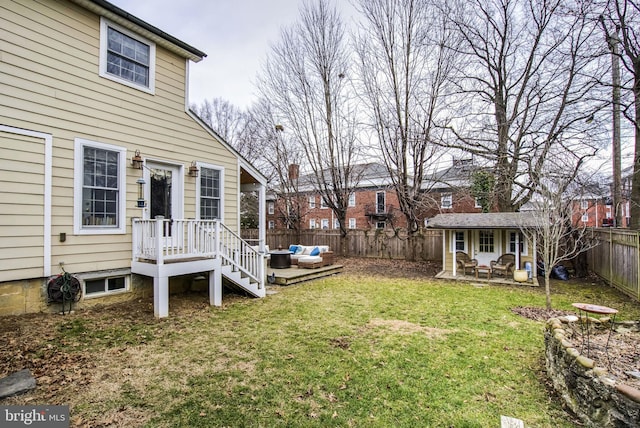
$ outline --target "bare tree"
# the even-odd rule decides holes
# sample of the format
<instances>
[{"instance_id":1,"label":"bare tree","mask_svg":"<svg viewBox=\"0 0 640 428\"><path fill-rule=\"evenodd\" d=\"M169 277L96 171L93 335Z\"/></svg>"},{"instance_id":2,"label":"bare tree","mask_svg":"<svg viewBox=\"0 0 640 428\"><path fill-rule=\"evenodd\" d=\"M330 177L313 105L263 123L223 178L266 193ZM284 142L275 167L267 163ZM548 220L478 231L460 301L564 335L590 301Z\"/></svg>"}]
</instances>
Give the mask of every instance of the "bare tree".
<instances>
[{"instance_id":1,"label":"bare tree","mask_svg":"<svg viewBox=\"0 0 640 428\"><path fill-rule=\"evenodd\" d=\"M636 0L609 0L606 6L606 13L602 14L602 20L605 28L613 28L620 32L618 37L615 31L610 32L616 37L616 41L620 50L612 53L619 56L622 66L623 77L620 86L622 90L632 94L632 101L628 103L623 103L620 107L624 115L634 127L635 133L635 150L631 194L631 222L630 227L634 229L640 229L640 3Z\"/></svg>"},{"instance_id":2,"label":"bare tree","mask_svg":"<svg viewBox=\"0 0 640 428\"><path fill-rule=\"evenodd\" d=\"M347 85L349 78L349 47L346 39L344 26L335 7L325 0L312 3L306 1L300 11L299 21L294 25L282 31L281 40L273 46L267 60L258 86L262 96L286 130L289 138L301 148L307 161L306 166L315 179L313 185L332 211L339 222L342 237L347 238L346 212L349 197L358 181L353 165L357 164L359 149L356 115L357 111ZM346 238L343 243L346 247Z\"/></svg>"},{"instance_id":3,"label":"bare tree","mask_svg":"<svg viewBox=\"0 0 640 428\"><path fill-rule=\"evenodd\" d=\"M552 166L547 164L544 171L544 179L540 181L537 194L530 202L531 211L527 222L527 226L520 229L530 242L535 242L538 259L544 265L544 273L546 300L546 306L548 310L552 309L551 296L551 275L553 267L565 261L574 259L588 250L598 245L592 229L584 223L581 225L573 221L576 215L581 213L579 205L575 203L580 197L585 188L576 181L576 170L567 169L562 161L556 155Z\"/></svg>"},{"instance_id":4,"label":"bare tree","mask_svg":"<svg viewBox=\"0 0 640 428\"><path fill-rule=\"evenodd\" d=\"M457 71L458 97L450 106L457 114L448 122L449 146L464 150L485 161L492 167L495 178L494 191L495 205L499 211L516 211L533 197L544 175L545 165L551 154L580 153L578 160L593 156L605 140L597 113L608 103L599 82L609 66L602 55L606 48L599 33L598 24L587 15L588 2L555 0L541 2L537 0L462 0L457 2L455 13L450 13L452 24L462 41L449 47L463 58ZM582 162L564 165L566 169L575 170Z\"/></svg>"},{"instance_id":5,"label":"bare tree","mask_svg":"<svg viewBox=\"0 0 640 428\"><path fill-rule=\"evenodd\" d=\"M257 161L269 180L269 191L275 195L277 201L275 207L276 214L286 227L299 233L302 227L301 220L306 212L306 205L301 199L298 177L298 169L304 155L302 150L295 139L274 114L271 103L261 98L250 110L251 119L249 123L252 130L250 134L260 148L262 155Z\"/></svg>"},{"instance_id":6,"label":"bare tree","mask_svg":"<svg viewBox=\"0 0 640 428\"><path fill-rule=\"evenodd\" d=\"M257 130L255 121L250 111L244 111L227 101L220 98L215 98L210 101L205 99L201 105L193 104L191 108L198 116L246 159L255 163L261 163L262 151L263 146L259 143L259 139L256 138Z\"/></svg>"},{"instance_id":7,"label":"bare tree","mask_svg":"<svg viewBox=\"0 0 640 428\"><path fill-rule=\"evenodd\" d=\"M419 229L421 213L424 209L425 189L422 188L429 165L434 162L439 148L433 141L440 138L435 122L442 114L442 99L452 65L452 51L444 50L444 45L451 42L444 15L437 12L432 0L360 0L359 9L364 18L356 42L356 49L359 59L362 93L368 107L368 111L379 145L381 157L386 166L399 202L399 208L406 218L410 243L407 259L415 259L415 246L412 239Z\"/></svg>"}]
</instances>

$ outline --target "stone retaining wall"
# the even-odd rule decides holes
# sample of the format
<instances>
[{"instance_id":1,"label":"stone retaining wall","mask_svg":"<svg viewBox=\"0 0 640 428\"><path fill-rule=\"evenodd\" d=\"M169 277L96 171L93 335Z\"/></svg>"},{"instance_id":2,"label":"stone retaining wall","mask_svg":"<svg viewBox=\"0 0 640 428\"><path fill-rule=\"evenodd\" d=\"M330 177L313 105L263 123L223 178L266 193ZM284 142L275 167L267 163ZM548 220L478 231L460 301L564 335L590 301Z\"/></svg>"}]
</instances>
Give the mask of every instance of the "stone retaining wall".
<instances>
[{"instance_id":1,"label":"stone retaining wall","mask_svg":"<svg viewBox=\"0 0 640 428\"><path fill-rule=\"evenodd\" d=\"M555 389L569 407L587 426L596 427L635 427L640 426L640 390L620 383L604 368L596 366L594 361L579 353L580 343L572 343L568 337L567 330L573 328L571 323L578 321L578 317L561 317L548 320L545 331L546 365L548 375L552 381Z\"/></svg>"}]
</instances>

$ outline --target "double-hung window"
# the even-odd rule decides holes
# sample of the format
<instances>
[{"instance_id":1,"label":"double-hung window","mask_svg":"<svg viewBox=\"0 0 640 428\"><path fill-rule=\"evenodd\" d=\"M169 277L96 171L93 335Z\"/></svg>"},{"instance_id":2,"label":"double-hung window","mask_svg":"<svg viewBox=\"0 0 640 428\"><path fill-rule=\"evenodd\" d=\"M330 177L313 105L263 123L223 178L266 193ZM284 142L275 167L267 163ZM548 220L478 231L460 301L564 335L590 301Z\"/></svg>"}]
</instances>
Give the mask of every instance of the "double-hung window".
<instances>
[{"instance_id":1,"label":"double-hung window","mask_svg":"<svg viewBox=\"0 0 640 428\"><path fill-rule=\"evenodd\" d=\"M144 38L103 18L101 19L101 27L100 76L110 79L147 92L153 93L155 88L155 44Z\"/></svg>"},{"instance_id":2,"label":"double-hung window","mask_svg":"<svg viewBox=\"0 0 640 428\"><path fill-rule=\"evenodd\" d=\"M466 231L453 231L451 237L451 251L461 251L466 252L467 250L466 241L465 236L466 238Z\"/></svg>"},{"instance_id":3,"label":"double-hung window","mask_svg":"<svg viewBox=\"0 0 640 428\"><path fill-rule=\"evenodd\" d=\"M514 231L508 231L509 241L509 252L514 254L519 251L521 255L528 255L528 249L526 241L524 236L520 232Z\"/></svg>"},{"instance_id":4,"label":"double-hung window","mask_svg":"<svg viewBox=\"0 0 640 428\"><path fill-rule=\"evenodd\" d=\"M125 160L126 152L124 148L77 138L75 142L74 157L74 234L109 234L126 232L125 217L126 200L125 181Z\"/></svg>"},{"instance_id":5,"label":"double-hung window","mask_svg":"<svg viewBox=\"0 0 640 428\"><path fill-rule=\"evenodd\" d=\"M441 197L441 208L443 208L447 209L452 208L452 194L443 194Z\"/></svg>"},{"instance_id":6,"label":"double-hung window","mask_svg":"<svg viewBox=\"0 0 640 428\"><path fill-rule=\"evenodd\" d=\"M203 220L210 220L217 219L222 220L222 180L223 174L221 169L208 166L201 166L199 177L199 188L198 192L199 196L199 218Z\"/></svg>"}]
</instances>

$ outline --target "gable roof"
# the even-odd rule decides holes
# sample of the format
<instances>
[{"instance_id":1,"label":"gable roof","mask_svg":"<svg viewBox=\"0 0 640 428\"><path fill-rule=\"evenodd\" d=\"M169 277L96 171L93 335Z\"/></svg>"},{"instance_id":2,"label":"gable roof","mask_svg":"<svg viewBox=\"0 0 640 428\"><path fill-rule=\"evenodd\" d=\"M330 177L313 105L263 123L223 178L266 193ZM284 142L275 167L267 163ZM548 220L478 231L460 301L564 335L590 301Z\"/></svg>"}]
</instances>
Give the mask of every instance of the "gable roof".
<instances>
[{"instance_id":1,"label":"gable roof","mask_svg":"<svg viewBox=\"0 0 640 428\"><path fill-rule=\"evenodd\" d=\"M537 226L537 220L534 213L529 212L525 213L521 212L503 212L501 213L461 213L439 214L428 221L427 227L437 229L518 229L522 227L533 228Z\"/></svg>"},{"instance_id":2,"label":"gable roof","mask_svg":"<svg viewBox=\"0 0 640 428\"><path fill-rule=\"evenodd\" d=\"M422 184L422 189L447 189L469 187L471 183L474 172L485 169L485 168L475 164L472 159L458 159L453 161L452 165L435 171L424 178Z\"/></svg>"},{"instance_id":3,"label":"gable roof","mask_svg":"<svg viewBox=\"0 0 640 428\"><path fill-rule=\"evenodd\" d=\"M186 43L133 15L105 0L70 0L73 2L101 16L103 16L123 26L136 32L171 51L191 60L197 63L208 55L207 54Z\"/></svg>"}]
</instances>

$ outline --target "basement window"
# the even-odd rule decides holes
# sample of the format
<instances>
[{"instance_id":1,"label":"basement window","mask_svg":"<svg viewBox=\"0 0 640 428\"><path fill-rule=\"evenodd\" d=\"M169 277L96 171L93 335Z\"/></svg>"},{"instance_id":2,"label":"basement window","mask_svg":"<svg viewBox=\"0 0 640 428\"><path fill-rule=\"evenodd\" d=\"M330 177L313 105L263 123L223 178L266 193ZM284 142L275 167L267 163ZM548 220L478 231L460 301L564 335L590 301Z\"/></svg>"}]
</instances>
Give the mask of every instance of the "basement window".
<instances>
[{"instance_id":1,"label":"basement window","mask_svg":"<svg viewBox=\"0 0 640 428\"><path fill-rule=\"evenodd\" d=\"M116 277L97 278L85 279L84 284L84 293L86 297L95 297L107 294L122 292L127 291L128 287L128 276L114 276Z\"/></svg>"}]
</instances>

